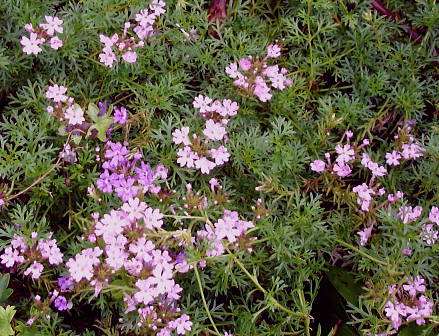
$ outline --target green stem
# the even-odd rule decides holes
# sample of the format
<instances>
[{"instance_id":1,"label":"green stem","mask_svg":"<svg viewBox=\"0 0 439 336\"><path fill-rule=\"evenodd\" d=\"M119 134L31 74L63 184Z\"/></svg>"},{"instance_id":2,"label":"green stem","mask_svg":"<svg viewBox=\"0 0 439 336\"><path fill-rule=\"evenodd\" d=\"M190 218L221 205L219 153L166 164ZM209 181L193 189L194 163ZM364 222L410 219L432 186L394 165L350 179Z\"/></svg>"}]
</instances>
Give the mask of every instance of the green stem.
<instances>
[{"instance_id":1,"label":"green stem","mask_svg":"<svg viewBox=\"0 0 439 336\"><path fill-rule=\"evenodd\" d=\"M375 262L384 266L388 266L389 265L385 262L381 260L371 256L350 244L343 241L339 239L335 238L334 240L340 244L355 251L365 257Z\"/></svg>"},{"instance_id":2,"label":"green stem","mask_svg":"<svg viewBox=\"0 0 439 336\"><path fill-rule=\"evenodd\" d=\"M248 271L235 255L227 248L226 248L228 252L232 257L234 260L242 270L249 278L261 292L263 292L266 299L281 310L293 316L308 319L309 317L307 314L295 312L287 308L281 304L273 297L261 286L256 278L248 272Z\"/></svg>"},{"instance_id":3,"label":"green stem","mask_svg":"<svg viewBox=\"0 0 439 336\"><path fill-rule=\"evenodd\" d=\"M201 296L203 303L205 309L209 319L215 331L218 335L221 335L216 326L209 310L204 294L200 276L198 270L197 266L195 264L194 269L194 270L198 284Z\"/></svg>"}]
</instances>

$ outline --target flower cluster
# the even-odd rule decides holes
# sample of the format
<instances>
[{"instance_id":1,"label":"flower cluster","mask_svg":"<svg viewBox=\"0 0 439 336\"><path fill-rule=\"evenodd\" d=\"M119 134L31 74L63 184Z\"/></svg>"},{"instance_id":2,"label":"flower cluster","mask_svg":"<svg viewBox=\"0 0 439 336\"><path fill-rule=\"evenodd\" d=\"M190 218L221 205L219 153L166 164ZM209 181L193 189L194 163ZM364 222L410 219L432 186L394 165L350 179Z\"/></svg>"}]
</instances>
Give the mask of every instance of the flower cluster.
<instances>
[{"instance_id":1,"label":"flower cluster","mask_svg":"<svg viewBox=\"0 0 439 336\"><path fill-rule=\"evenodd\" d=\"M431 246L435 244L439 237L439 207L433 206L430 211L428 219L421 221L421 238L426 244ZM397 215L403 222L405 224L418 220L421 215L424 209L420 206L413 207L409 206L403 206L399 208Z\"/></svg>"},{"instance_id":2,"label":"flower cluster","mask_svg":"<svg viewBox=\"0 0 439 336\"><path fill-rule=\"evenodd\" d=\"M65 122L69 125L73 126L82 124L85 121L83 109L77 104L74 104L74 98L67 96L67 88L57 84L49 86L46 92L46 98L51 99L55 104L55 106L47 106L47 112L52 115L59 119L60 121Z\"/></svg>"},{"instance_id":3,"label":"flower cluster","mask_svg":"<svg viewBox=\"0 0 439 336\"><path fill-rule=\"evenodd\" d=\"M63 44L62 40L54 33L63 33L63 29L62 25L63 21L56 17L49 16L45 16L46 23L41 23L36 30L31 23L25 24L25 30L29 33L29 37L22 36L20 42L23 47L23 52L29 55L34 54L36 55L42 51L40 45L44 44L48 44L53 50L58 50Z\"/></svg>"},{"instance_id":4,"label":"flower cluster","mask_svg":"<svg viewBox=\"0 0 439 336\"><path fill-rule=\"evenodd\" d=\"M387 301L385 309L385 316L391 321L393 329L398 330L404 319L408 322L415 320L418 325L422 325L425 324L425 317L433 314L433 301L429 301L428 297L422 294L426 291L425 281L422 277L418 276L414 279L412 279L405 284L401 288L393 284L389 290L389 294L393 297Z\"/></svg>"},{"instance_id":5,"label":"flower cluster","mask_svg":"<svg viewBox=\"0 0 439 336\"><path fill-rule=\"evenodd\" d=\"M267 55L262 59L251 56L242 59L237 63L232 63L225 69L230 78L235 79L233 85L241 88L248 94L257 96L260 101L265 102L271 99L272 95L270 92L271 88L282 90L292 85L292 81L286 77L287 69L281 68L277 65L267 65L267 61L271 58L276 58L280 56L280 47L276 44L268 46Z\"/></svg>"},{"instance_id":6,"label":"flower cluster","mask_svg":"<svg viewBox=\"0 0 439 336\"><path fill-rule=\"evenodd\" d=\"M135 63L137 59L137 55L136 48L144 46L144 40L154 34L154 30L153 26L156 20L161 14L165 13L165 3L161 0L153 0L148 9L145 9L136 15L135 19L136 23L134 26L133 31L138 37L129 36L128 31L133 24L129 22L125 22L123 31L121 36L114 34L110 37L102 34L100 34L100 42L104 44L103 52L99 56L100 62L111 68L117 60L119 54L126 63Z\"/></svg>"},{"instance_id":7,"label":"flower cluster","mask_svg":"<svg viewBox=\"0 0 439 336\"><path fill-rule=\"evenodd\" d=\"M236 211L224 210L224 214L213 226L206 224L204 230L199 230L197 233L197 238L201 240L206 240L208 245L206 253L208 257L216 256L224 254L225 250L225 246L229 245L252 252L252 248L249 246L249 242L257 238L250 238L246 237L249 229L254 228L254 224L249 221L244 221L239 218L239 215Z\"/></svg>"},{"instance_id":8,"label":"flower cluster","mask_svg":"<svg viewBox=\"0 0 439 336\"><path fill-rule=\"evenodd\" d=\"M330 152L325 154L326 162L320 159L313 161L310 165L311 170L321 173L325 173L341 177L347 177L351 175L354 162L360 161L361 165L369 170L372 176L369 183L364 183L357 185L352 189L357 197L357 202L360 207L361 211L366 212L370 210L373 200L373 196L384 196L386 193L385 189L380 187L380 183L376 183L376 179L387 175L387 168L372 160L369 154L363 150L371 143L368 139L363 140L361 145L351 144L350 140L353 136L352 131L347 131L346 134L347 143L340 145L336 145L335 150L337 154L334 161L332 161ZM407 133L412 129L407 126L400 130L399 134L394 138L398 141L395 145L398 149L386 154L387 163L389 166L399 164L402 159L414 159L423 156L424 148L414 142L414 137ZM389 202L393 203L403 196L399 191L396 196L392 194L387 195Z\"/></svg>"},{"instance_id":9,"label":"flower cluster","mask_svg":"<svg viewBox=\"0 0 439 336\"><path fill-rule=\"evenodd\" d=\"M163 166L159 165L153 170L150 165L141 160L142 154L138 152L131 154L127 147L119 142L114 143L108 140L101 156L97 156L98 161L103 161L102 168L105 170L100 175L97 181L97 188L101 191L107 193L115 192L118 197L123 201L127 201L131 198L135 197L139 194L144 194L148 192L156 194L160 192L160 187L154 184L154 181L160 179L166 179L168 170ZM96 151L101 151L98 147Z\"/></svg>"},{"instance_id":10,"label":"flower cluster","mask_svg":"<svg viewBox=\"0 0 439 336\"><path fill-rule=\"evenodd\" d=\"M227 125L229 121L228 117L236 115L239 108L236 102L226 99L221 101L217 100L213 101L210 97L199 95L194 99L193 106L200 111L201 116L206 119L202 137L195 134L189 135L190 128L186 126L175 130L172 134L174 143L183 146L177 153L178 158L177 162L182 167L194 168L201 171L204 174L209 174L212 169L225 163L228 162L230 155L227 149L223 144L215 145L219 141L227 141Z\"/></svg>"},{"instance_id":11,"label":"flower cluster","mask_svg":"<svg viewBox=\"0 0 439 336\"><path fill-rule=\"evenodd\" d=\"M400 190L395 194L389 193L381 186L377 179L386 176L388 172L386 167L374 161L371 157L364 149L371 144L369 139L363 139L360 145L350 142L353 135L352 130L345 133L347 143L335 145L335 150L336 154L335 159L331 159L331 153L325 153L326 162L318 159L310 163L310 167L312 171L342 178L350 176L353 171L354 164L359 161L361 165L369 171L372 175L368 183L363 183L355 185L352 189L356 196L356 200L361 212L368 212L373 208L380 208L388 204L392 204L403 198L403 194ZM415 159L423 156L424 148L415 143L415 139L410 133L412 126L408 123L404 127L399 129L398 134L394 137L395 141L394 148L396 149L386 154L386 163L390 166L398 165L404 160ZM418 218L422 212L422 208L401 207L399 211L398 215L405 224ZM360 238L360 245L365 246L372 233L374 223L370 222L367 227L357 233ZM425 232L424 236L430 241L435 241L435 231L432 225L423 228ZM383 201L377 203L379 197L384 197Z\"/></svg>"},{"instance_id":12,"label":"flower cluster","mask_svg":"<svg viewBox=\"0 0 439 336\"><path fill-rule=\"evenodd\" d=\"M174 281L174 274L178 269L180 262L175 255L157 245L150 237L160 230L163 224L163 214L157 209L152 208L138 198L131 198L119 208L111 211L100 218L99 214L93 214L95 222L87 237L88 241L95 245L83 250L68 260L66 264L70 278L75 282L75 286L80 286L85 284L93 286L96 297L100 292L105 284L111 283L112 277L116 277L122 273L128 274L132 281L131 285L135 290L126 294L124 299L126 306L125 314L135 312L140 316L139 325L154 330L162 327L162 335L167 335L163 330L170 332L175 329L180 335L191 329L192 324L189 320L187 315L182 315L177 320L173 318L179 310L175 307L175 303L180 297L181 287Z\"/></svg>"},{"instance_id":13,"label":"flower cluster","mask_svg":"<svg viewBox=\"0 0 439 336\"><path fill-rule=\"evenodd\" d=\"M38 239L38 232L32 232L30 240L27 240L25 236L15 235L11 242L10 246L5 249L0 257L1 263L10 268L14 267L14 264L18 266L25 263L30 263L24 272L25 277L30 275L34 279L38 279L41 275L44 269L43 262L47 261L51 266L56 266L62 263L63 259L63 255L57 245L56 239L51 239L53 233L49 233L46 238L42 238Z\"/></svg>"}]
</instances>

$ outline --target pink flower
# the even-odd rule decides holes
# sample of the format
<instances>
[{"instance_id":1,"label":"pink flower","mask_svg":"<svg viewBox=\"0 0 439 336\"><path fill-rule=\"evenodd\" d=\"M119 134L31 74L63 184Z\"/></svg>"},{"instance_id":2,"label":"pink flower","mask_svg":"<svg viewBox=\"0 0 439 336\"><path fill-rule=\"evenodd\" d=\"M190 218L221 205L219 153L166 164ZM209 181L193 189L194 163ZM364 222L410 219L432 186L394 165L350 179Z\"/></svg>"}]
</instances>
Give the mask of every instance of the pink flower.
<instances>
[{"instance_id":1,"label":"pink flower","mask_svg":"<svg viewBox=\"0 0 439 336\"><path fill-rule=\"evenodd\" d=\"M418 276L412 281L409 281L407 284L403 285L403 289L407 291L408 291L411 296L415 296L418 292L425 292L426 288L424 284L426 282L425 281L422 277Z\"/></svg>"},{"instance_id":2,"label":"pink flower","mask_svg":"<svg viewBox=\"0 0 439 336\"><path fill-rule=\"evenodd\" d=\"M175 328L178 335L184 335L188 332L191 331L192 323L190 320L188 315L184 314L182 316L172 322L172 327Z\"/></svg>"},{"instance_id":3,"label":"pink flower","mask_svg":"<svg viewBox=\"0 0 439 336\"><path fill-rule=\"evenodd\" d=\"M122 125L123 125L127 122L128 118L128 116L127 109L123 106L119 107L114 107L114 112L113 121Z\"/></svg>"},{"instance_id":4,"label":"pink flower","mask_svg":"<svg viewBox=\"0 0 439 336\"><path fill-rule=\"evenodd\" d=\"M40 27L46 30L46 32L49 36L53 36L55 32L55 31L59 33L63 33L63 27L61 27L62 22L64 21L56 17L49 16L45 16L46 22L48 23L39 24Z\"/></svg>"},{"instance_id":5,"label":"pink flower","mask_svg":"<svg viewBox=\"0 0 439 336\"><path fill-rule=\"evenodd\" d=\"M402 220L404 224L406 224L415 220L421 216L423 209L421 206L417 206L414 208L410 206L403 206L399 208L399 212L397 214L398 217Z\"/></svg>"},{"instance_id":6,"label":"pink flower","mask_svg":"<svg viewBox=\"0 0 439 336\"><path fill-rule=\"evenodd\" d=\"M403 158L408 159L413 159L424 156L423 155L423 152L427 151L426 150L426 149L422 147L415 144L403 144L402 147L403 151L399 153L401 154Z\"/></svg>"},{"instance_id":7,"label":"pink flower","mask_svg":"<svg viewBox=\"0 0 439 336\"><path fill-rule=\"evenodd\" d=\"M239 65L240 67L243 71L247 71L250 70L252 63L247 59L242 59L239 61Z\"/></svg>"},{"instance_id":8,"label":"pink flower","mask_svg":"<svg viewBox=\"0 0 439 336\"><path fill-rule=\"evenodd\" d=\"M83 111L79 105L75 104L67 108L64 114L64 118L67 120L70 125L75 125L82 124L85 120Z\"/></svg>"},{"instance_id":9,"label":"pink flower","mask_svg":"<svg viewBox=\"0 0 439 336\"><path fill-rule=\"evenodd\" d=\"M352 169L348 166L349 165L336 163L333 167L333 171L339 176L341 177L345 177L349 175L352 171Z\"/></svg>"},{"instance_id":10,"label":"pink flower","mask_svg":"<svg viewBox=\"0 0 439 336\"><path fill-rule=\"evenodd\" d=\"M347 163L355 159L355 153L354 151L349 144L345 144L342 148L340 145L336 145L335 149L338 155L337 159L336 157L336 162L343 164L343 163Z\"/></svg>"},{"instance_id":11,"label":"pink flower","mask_svg":"<svg viewBox=\"0 0 439 336\"><path fill-rule=\"evenodd\" d=\"M199 95L194 99L193 104L194 108L199 109L201 113L204 113L209 110L210 106L211 102L212 104L212 99L206 96L200 95Z\"/></svg>"},{"instance_id":12,"label":"pink flower","mask_svg":"<svg viewBox=\"0 0 439 336\"><path fill-rule=\"evenodd\" d=\"M22 36L20 42L23 46L23 52L24 52L29 55L33 54L37 54L41 52L43 50L38 46L46 41L45 40L44 38L37 38L37 34L35 33L31 33L29 38Z\"/></svg>"},{"instance_id":13,"label":"pink flower","mask_svg":"<svg viewBox=\"0 0 439 336\"><path fill-rule=\"evenodd\" d=\"M143 217L145 213L147 206L145 202L141 202L138 198L133 198L135 199L130 199L126 202L123 204L121 209L126 212L130 221L134 221Z\"/></svg>"},{"instance_id":14,"label":"pink flower","mask_svg":"<svg viewBox=\"0 0 439 336\"><path fill-rule=\"evenodd\" d=\"M63 86L60 86L56 84L53 85L48 87L48 89L46 93L46 97L49 99L52 99L55 103L60 102L66 102L68 98L65 94L67 92L67 88Z\"/></svg>"},{"instance_id":15,"label":"pink flower","mask_svg":"<svg viewBox=\"0 0 439 336\"><path fill-rule=\"evenodd\" d=\"M195 161L195 168L199 170L204 174L207 174L216 166L214 162L211 161L204 157L201 157Z\"/></svg>"},{"instance_id":16,"label":"pink flower","mask_svg":"<svg viewBox=\"0 0 439 336\"><path fill-rule=\"evenodd\" d=\"M398 310L396 306L390 301L388 301L386 305L385 311L385 315L389 318L392 323L392 327L396 330L398 330L402 323L402 319L401 318Z\"/></svg>"},{"instance_id":17,"label":"pink flower","mask_svg":"<svg viewBox=\"0 0 439 336\"><path fill-rule=\"evenodd\" d=\"M199 159L199 155L192 151L192 150L189 146L185 146L185 147L180 149L177 153L178 158L177 161L181 167L185 167L186 165L188 168L192 168L196 167L194 161Z\"/></svg>"},{"instance_id":18,"label":"pink flower","mask_svg":"<svg viewBox=\"0 0 439 336\"><path fill-rule=\"evenodd\" d=\"M267 57L272 58L276 58L280 56L281 55L281 51L280 47L276 44L272 44L274 45L269 45L267 49Z\"/></svg>"},{"instance_id":19,"label":"pink flower","mask_svg":"<svg viewBox=\"0 0 439 336\"><path fill-rule=\"evenodd\" d=\"M390 153L386 153L385 158L386 156L386 162L387 164L396 166L400 164L399 160L401 159L401 155L396 151L394 150Z\"/></svg>"},{"instance_id":20,"label":"pink flower","mask_svg":"<svg viewBox=\"0 0 439 336\"><path fill-rule=\"evenodd\" d=\"M160 228L163 224L163 214L161 213L159 209L153 209L148 207L147 209L146 207L145 213L143 219L145 227L149 229Z\"/></svg>"},{"instance_id":21,"label":"pink flower","mask_svg":"<svg viewBox=\"0 0 439 336\"><path fill-rule=\"evenodd\" d=\"M211 149L210 152L211 157L215 160L215 164L217 165L221 165L229 161L230 155L228 152L227 148L223 146L219 146L219 147L215 149Z\"/></svg>"},{"instance_id":22,"label":"pink flower","mask_svg":"<svg viewBox=\"0 0 439 336\"><path fill-rule=\"evenodd\" d=\"M99 35L100 39L100 42L103 43L106 48L110 48L117 42L119 38L117 34L115 34L110 37L109 37L105 35L101 34Z\"/></svg>"},{"instance_id":23,"label":"pink flower","mask_svg":"<svg viewBox=\"0 0 439 336\"><path fill-rule=\"evenodd\" d=\"M111 49L110 47L105 47L103 50L104 52L100 54L99 55L100 62L107 66L111 68L116 60L117 60L116 55Z\"/></svg>"},{"instance_id":24,"label":"pink flower","mask_svg":"<svg viewBox=\"0 0 439 336\"><path fill-rule=\"evenodd\" d=\"M439 207L433 206L430 211L429 216L429 221L430 221L434 223L439 224Z\"/></svg>"},{"instance_id":25,"label":"pink flower","mask_svg":"<svg viewBox=\"0 0 439 336\"><path fill-rule=\"evenodd\" d=\"M429 224L425 223L427 224L423 224L422 228L421 235L422 240L428 243L426 244L431 246L435 244L439 237L439 231L434 228L433 224Z\"/></svg>"},{"instance_id":26,"label":"pink flower","mask_svg":"<svg viewBox=\"0 0 439 336\"><path fill-rule=\"evenodd\" d=\"M362 231L357 232L361 239L360 240L360 245L363 246L366 244L371 235L372 231L372 226L367 228L366 228Z\"/></svg>"},{"instance_id":27,"label":"pink flower","mask_svg":"<svg viewBox=\"0 0 439 336\"><path fill-rule=\"evenodd\" d=\"M51 38L49 42L52 49L57 50L61 47L62 47L63 43L57 36L55 36Z\"/></svg>"},{"instance_id":28,"label":"pink flower","mask_svg":"<svg viewBox=\"0 0 439 336\"><path fill-rule=\"evenodd\" d=\"M227 67L226 66L225 71L227 75L229 75L230 78L237 78L239 73L238 68L238 67L237 63L232 63Z\"/></svg>"},{"instance_id":29,"label":"pink flower","mask_svg":"<svg viewBox=\"0 0 439 336\"><path fill-rule=\"evenodd\" d=\"M25 261L24 257L20 255L19 251L10 247L7 247L3 252L1 256L1 263L5 265L7 267L13 267L15 263L20 264L24 262Z\"/></svg>"},{"instance_id":30,"label":"pink flower","mask_svg":"<svg viewBox=\"0 0 439 336\"><path fill-rule=\"evenodd\" d=\"M192 143L191 142L188 136L189 134L189 127L182 127L182 128L174 130L173 134L172 132L173 138L173 142L178 145L181 144L188 146Z\"/></svg>"},{"instance_id":31,"label":"pink flower","mask_svg":"<svg viewBox=\"0 0 439 336\"><path fill-rule=\"evenodd\" d=\"M38 279L40 276L44 268L42 264L38 262L34 261L24 272L23 274L27 276L27 275L31 274L31 277L34 279Z\"/></svg>"},{"instance_id":32,"label":"pink flower","mask_svg":"<svg viewBox=\"0 0 439 336\"><path fill-rule=\"evenodd\" d=\"M214 122L212 119L210 119L206 121L205 128L202 133L210 140L217 140L219 141L223 139L227 132L223 125L219 123Z\"/></svg>"},{"instance_id":33,"label":"pink flower","mask_svg":"<svg viewBox=\"0 0 439 336\"><path fill-rule=\"evenodd\" d=\"M122 54L122 58L128 63L135 63L137 59L137 53L133 51L128 51Z\"/></svg>"},{"instance_id":34,"label":"pink flower","mask_svg":"<svg viewBox=\"0 0 439 336\"><path fill-rule=\"evenodd\" d=\"M324 161L320 160L315 160L310 164L311 170L315 171L316 172L321 172L325 171L326 167L326 165Z\"/></svg>"}]
</instances>

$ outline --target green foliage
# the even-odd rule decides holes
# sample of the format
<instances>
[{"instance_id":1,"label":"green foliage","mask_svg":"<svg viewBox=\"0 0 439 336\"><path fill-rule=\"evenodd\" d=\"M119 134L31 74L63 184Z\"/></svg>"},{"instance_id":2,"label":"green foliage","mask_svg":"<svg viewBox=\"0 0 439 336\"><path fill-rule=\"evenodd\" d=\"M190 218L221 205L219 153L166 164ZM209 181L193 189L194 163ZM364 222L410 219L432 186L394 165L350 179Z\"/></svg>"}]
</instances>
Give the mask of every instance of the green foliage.
<instances>
[{"instance_id":1,"label":"green foliage","mask_svg":"<svg viewBox=\"0 0 439 336\"><path fill-rule=\"evenodd\" d=\"M437 79L439 6L434 0L394 0L382 2L398 16L394 21L373 9L369 1L349 0L235 0L227 2L227 19L217 26L208 23L209 0L166 0L167 11L155 25L158 31L138 52L137 63L120 62L110 69L98 61L102 46L98 35L121 33L124 23L149 4L143 0L41 0L2 0L0 8L0 200L24 192L0 208L0 250L8 247L15 234L53 233L67 259L91 245L84 239L93 225L92 212L104 213L121 205L117 198L88 190L103 171L95 155L104 150L108 131L112 130L112 141L127 141L132 155L139 150L151 165L162 164L170 170L166 185L171 195L165 201L149 195L146 201L164 212L184 208L188 185L211 200L210 178L217 177L228 196L227 206L255 223L251 253L240 251L207 260L207 268L198 270L208 310L219 329L238 335L334 334L334 317L346 322L337 335L376 334L391 330L384 312L390 284L404 284L410 276L423 275L428 285L426 295L438 302L438 245L426 246L420 237L426 209L421 220L405 225L396 218L397 208L384 206L369 216L359 212L352 188L369 177L366 169L360 169L346 180L321 178L309 169L309 163L334 149L349 128L354 132L353 143L369 138L373 143L367 150L374 159L383 164L399 125L412 118L418 121L412 133L426 149L423 157L393 168L380 183L389 192L404 191L405 199L400 205L431 207L439 204L439 128L438 117L439 83ZM9 275L0 276L0 302L7 300L17 308L14 324L18 335L115 335L131 328L137 336L135 318L120 326L116 312L123 311L123 290L104 289L104 295L90 299L86 290L74 298L78 314L47 309L50 319L38 318L32 327L23 324L37 308L32 295L47 297L58 276L64 275L59 267L48 270L39 281L26 281L21 268L11 279L24 284L22 291L8 289ZM201 134L203 125L192 105L193 98L201 93L215 99L232 99L240 105L238 115L230 119L227 146L232 159L206 176L193 169L181 168L177 163L177 147L172 142L172 132L178 127L187 126ZM239 92L225 72L227 65L249 55L263 57L267 46L277 41L282 48L282 56L275 61L289 70L292 87L275 91L270 102L262 103ZM76 162L56 161L69 133L47 110L46 88L53 83L65 85L92 125L86 134L73 136ZM36 26L44 20L44 15L56 15L64 20L63 47L56 51L48 48L38 55L25 55L19 42L27 22ZM178 276L182 287L182 312L187 312L193 322L192 335L216 334L201 297L198 282L192 271ZM278 307L313 316L322 301L322 283L327 276L332 285L330 298L336 300L337 312L327 321L320 315L308 321ZM401 328L400 335L427 335L437 333L437 325L417 326L413 323ZM1 309L0 335L14 335L10 323L16 311L10 306ZM122 105L129 109L129 123L112 127L112 107ZM366 246L359 246L357 232L373 221L374 233ZM199 222L174 222L166 218L167 229L202 229ZM193 265L201 260L203 246L187 250ZM221 207L211 207L195 215L217 218ZM407 34L408 22L423 38L416 44ZM200 40L186 40L180 29L188 31L194 26ZM260 198L267 215L256 219L256 200ZM105 115L99 115L98 103L106 101L111 107ZM94 319L85 326L75 321L81 313ZM408 247L414 252L410 257L400 252ZM127 282L119 279L112 284L124 287Z\"/></svg>"},{"instance_id":2,"label":"green foliage","mask_svg":"<svg viewBox=\"0 0 439 336\"><path fill-rule=\"evenodd\" d=\"M13 292L13 290L9 288L8 287L9 282L10 278L10 274L3 274L5 275L0 275L0 302L2 303L6 301L11 295Z\"/></svg>"},{"instance_id":3,"label":"green foliage","mask_svg":"<svg viewBox=\"0 0 439 336\"><path fill-rule=\"evenodd\" d=\"M14 335L14 331L11 326L10 324L16 312L14 307L10 306L8 306L5 308L1 306L0 307L0 332L2 335L9 336Z\"/></svg>"}]
</instances>

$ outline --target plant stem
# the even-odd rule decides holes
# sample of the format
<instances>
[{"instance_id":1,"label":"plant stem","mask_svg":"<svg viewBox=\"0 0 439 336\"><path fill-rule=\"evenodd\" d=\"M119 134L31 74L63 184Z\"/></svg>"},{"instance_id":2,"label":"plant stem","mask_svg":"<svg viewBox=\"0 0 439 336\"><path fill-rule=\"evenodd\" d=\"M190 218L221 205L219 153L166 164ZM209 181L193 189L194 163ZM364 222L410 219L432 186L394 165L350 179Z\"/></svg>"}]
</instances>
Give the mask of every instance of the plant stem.
<instances>
[{"instance_id":1,"label":"plant stem","mask_svg":"<svg viewBox=\"0 0 439 336\"><path fill-rule=\"evenodd\" d=\"M352 245L345 242L339 239L335 238L334 240L340 244L357 252L363 256L375 262L384 266L388 266L389 265L385 262L381 260L374 257L373 257L357 248Z\"/></svg>"},{"instance_id":2,"label":"plant stem","mask_svg":"<svg viewBox=\"0 0 439 336\"><path fill-rule=\"evenodd\" d=\"M281 304L273 297L261 286L256 278L248 272L248 271L235 255L227 248L226 249L232 257L234 260L242 270L250 279L261 292L263 292L266 299L281 310L293 316L308 319L309 317L307 314L295 312L287 308Z\"/></svg>"},{"instance_id":3,"label":"plant stem","mask_svg":"<svg viewBox=\"0 0 439 336\"><path fill-rule=\"evenodd\" d=\"M209 319L215 331L218 335L221 335L216 326L210 313L209 308L206 301L204 294L200 276L198 270L197 266L195 264L194 269L194 270L198 284L201 296L203 303L205 309Z\"/></svg>"}]
</instances>

